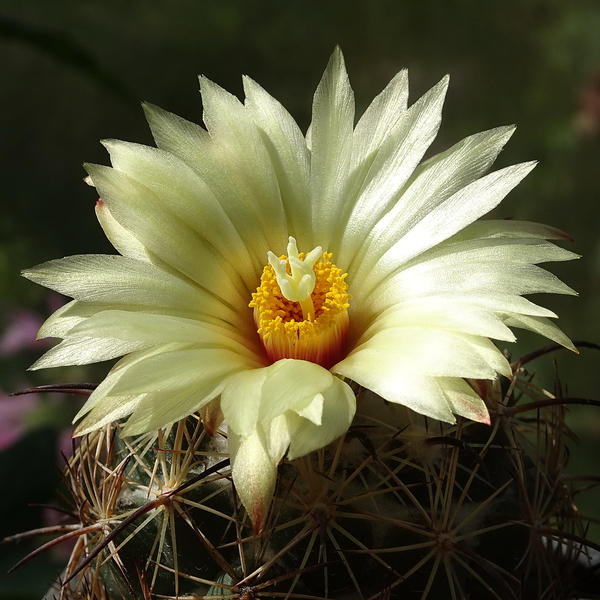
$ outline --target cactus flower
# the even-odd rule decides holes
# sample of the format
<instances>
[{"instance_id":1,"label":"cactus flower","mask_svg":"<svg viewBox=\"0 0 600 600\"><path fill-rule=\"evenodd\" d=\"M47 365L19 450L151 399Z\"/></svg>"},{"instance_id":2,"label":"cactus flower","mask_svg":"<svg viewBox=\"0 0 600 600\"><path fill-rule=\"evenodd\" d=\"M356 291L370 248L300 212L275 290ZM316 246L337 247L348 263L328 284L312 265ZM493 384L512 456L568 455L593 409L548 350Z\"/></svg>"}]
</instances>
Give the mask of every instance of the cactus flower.
<instances>
[{"instance_id":1,"label":"cactus flower","mask_svg":"<svg viewBox=\"0 0 600 600\"><path fill-rule=\"evenodd\" d=\"M252 79L244 78L245 103L203 77L201 81L205 129L148 104L145 108L157 148L112 140L105 141L113 167L87 165L90 180L102 199L96 205L97 218L119 255L83 255L54 260L24 272L25 277L75 299L50 317L38 334L64 340L34 364L32 369L97 362L122 356L82 408L76 433L82 434L128 416L124 435L146 433L199 411L210 432L226 419L233 476L239 495L259 530L273 491L277 465L283 457L297 458L331 442L349 429L357 400L351 382L430 417L452 423L457 415L489 423L487 407L466 380L511 377L510 365L491 340L515 341L511 326L532 330L573 349L570 340L547 318L557 316L523 297L534 292L574 293L537 263L568 260L575 255L545 240L569 238L552 227L517 221L480 220L533 169L532 161L487 173L514 129L506 126L469 136L446 151L421 162L439 127L447 77L408 108L407 71L399 72L355 124L354 99L340 50L335 51L315 92L311 125L305 137L287 111Z\"/></svg>"}]
</instances>

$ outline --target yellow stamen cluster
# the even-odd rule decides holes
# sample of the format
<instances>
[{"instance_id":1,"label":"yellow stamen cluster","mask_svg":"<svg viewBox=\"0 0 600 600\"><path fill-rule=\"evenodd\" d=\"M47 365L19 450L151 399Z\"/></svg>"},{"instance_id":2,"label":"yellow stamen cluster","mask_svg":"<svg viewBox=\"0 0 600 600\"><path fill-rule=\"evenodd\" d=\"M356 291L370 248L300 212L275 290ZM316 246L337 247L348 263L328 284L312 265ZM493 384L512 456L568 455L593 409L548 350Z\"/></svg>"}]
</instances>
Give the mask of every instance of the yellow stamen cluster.
<instances>
[{"instance_id":1,"label":"yellow stamen cluster","mask_svg":"<svg viewBox=\"0 0 600 600\"><path fill-rule=\"evenodd\" d=\"M314 314L308 314L306 320L300 302L288 300L283 294L278 283L276 272L270 264L265 265L261 278L261 284L253 295L249 306L254 309L254 318L265 351L273 362L282 358L291 358L305 360L319 364L327 368L332 366L342 358L348 324L348 309L351 296L347 294L346 274L331 262L332 253L324 253L314 265L315 285L310 297L314 310ZM301 261L307 256L301 252L298 257ZM279 260L288 260L283 255Z\"/></svg>"}]
</instances>

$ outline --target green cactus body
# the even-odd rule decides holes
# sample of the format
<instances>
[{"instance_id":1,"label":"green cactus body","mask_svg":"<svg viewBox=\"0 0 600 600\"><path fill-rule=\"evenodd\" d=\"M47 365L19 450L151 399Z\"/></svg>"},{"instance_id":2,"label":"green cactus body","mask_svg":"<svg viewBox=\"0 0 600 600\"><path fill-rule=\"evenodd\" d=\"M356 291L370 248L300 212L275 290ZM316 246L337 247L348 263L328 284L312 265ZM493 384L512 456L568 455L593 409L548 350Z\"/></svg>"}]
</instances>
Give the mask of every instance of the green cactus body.
<instances>
[{"instance_id":1,"label":"green cactus body","mask_svg":"<svg viewBox=\"0 0 600 600\"><path fill-rule=\"evenodd\" d=\"M565 408L559 404L534 411L542 391L519 378L506 405L501 390L488 386L483 392L493 415L491 427L461 419L455 426L433 421L358 389L359 412L349 433L328 447L280 466L276 492L265 528L257 535L238 500L230 478L224 431L210 438L197 418L191 417L157 433L136 438L119 438L117 424L86 436L69 465L67 475L83 526L92 530L81 537L65 576L79 575L60 591L63 597L121 597L242 598L274 597L347 599L352 598L453 599L566 598L574 581L573 568L582 546L572 541L584 535L584 527L561 475L564 464Z\"/></svg>"}]
</instances>

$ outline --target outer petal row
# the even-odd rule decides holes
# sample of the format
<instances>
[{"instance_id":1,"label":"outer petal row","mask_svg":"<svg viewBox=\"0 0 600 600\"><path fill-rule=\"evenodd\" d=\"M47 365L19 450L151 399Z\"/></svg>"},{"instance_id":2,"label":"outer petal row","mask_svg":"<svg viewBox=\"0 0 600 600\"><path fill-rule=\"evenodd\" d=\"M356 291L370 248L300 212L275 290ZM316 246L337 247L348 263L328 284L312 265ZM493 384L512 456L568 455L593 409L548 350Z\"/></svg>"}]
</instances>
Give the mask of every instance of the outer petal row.
<instances>
[{"instance_id":1,"label":"outer petal row","mask_svg":"<svg viewBox=\"0 0 600 600\"><path fill-rule=\"evenodd\" d=\"M76 418L88 415L77 427L77 434L83 434L105 423L132 413L124 430L125 435L137 434L164 426L197 411L220 394L230 377L243 370L260 368L262 365L226 348L196 348L180 344L172 344L128 355L116 364L107 377L93 393Z\"/></svg>"}]
</instances>

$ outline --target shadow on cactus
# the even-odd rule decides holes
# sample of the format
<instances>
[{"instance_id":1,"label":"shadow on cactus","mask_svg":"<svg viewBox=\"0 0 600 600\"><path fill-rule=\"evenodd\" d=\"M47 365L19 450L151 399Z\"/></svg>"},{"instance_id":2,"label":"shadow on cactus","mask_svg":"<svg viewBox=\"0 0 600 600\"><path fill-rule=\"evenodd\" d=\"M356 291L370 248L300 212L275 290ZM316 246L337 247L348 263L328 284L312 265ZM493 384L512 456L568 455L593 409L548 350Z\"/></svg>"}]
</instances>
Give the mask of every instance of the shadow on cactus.
<instances>
[{"instance_id":1,"label":"shadow on cactus","mask_svg":"<svg viewBox=\"0 0 600 600\"><path fill-rule=\"evenodd\" d=\"M132 438L120 438L118 423L84 436L63 474L71 494L71 523L26 534L61 534L35 552L69 539L77 539L69 563L55 589L56 598L241 598L248 600L261 597L306 598L498 599L599 597L581 590L596 590L598 571L589 555L600 547L585 539L586 523L573 502L575 478L563 475L568 456L564 441L575 438L565 422L568 403L600 404L595 401L562 397L559 383L553 393L541 388L523 366L539 352L512 364L515 374L509 389L501 390L498 383L472 382L491 410L492 426L461 419L454 425L434 421L357 388L358 412L350 432L327 447L280 466L276 492L263 533L256 536L231 481L225 431L209 437L195 416L162 430Z\"/></svg>"}]
</instances>

